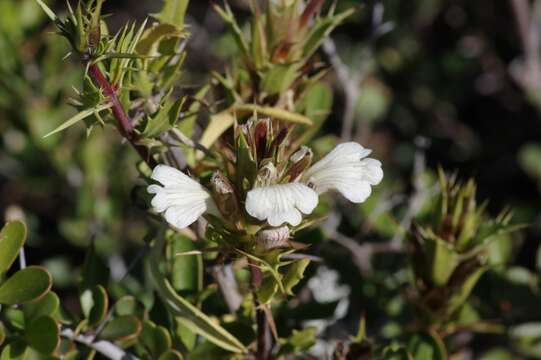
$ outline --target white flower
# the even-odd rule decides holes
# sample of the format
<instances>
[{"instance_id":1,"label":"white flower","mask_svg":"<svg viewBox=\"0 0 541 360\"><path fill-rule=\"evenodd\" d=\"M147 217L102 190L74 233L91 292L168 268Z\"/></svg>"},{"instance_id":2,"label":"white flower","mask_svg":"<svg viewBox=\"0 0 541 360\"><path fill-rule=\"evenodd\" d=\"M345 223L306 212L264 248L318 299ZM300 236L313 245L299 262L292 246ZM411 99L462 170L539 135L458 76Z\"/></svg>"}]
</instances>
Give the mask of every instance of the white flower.
<instances>
[{"instance_id":1,"label":"white flower","mask_svg":"<svg viewBox=\"0 0 541 360\"><path fill-rule=\"evenodd\" d=\"M167 222L177 228L181 229L187 227L197 220L208 208L211 201L210 194L197 182L179 170L169 166L163 165L159 165L154 168L151 178L162 184L163 186L155 184L148 186L147 191L151 194L155 194L151 202L152 206L156 212L162 213Z\"/></svg>"},{"instance_id":2,"label":"white flower","mask_svg":"<svg viewBox=\"0 0 541 360\"><path fill-rule=\"evenodd\" d=\"M318 195L306 185L299 183L287 183L257 188L250 190L247 195L245 206L248 214L260 220L266 220L270 225L275 227L287 223L293 226L299 225L302 219L301 213L308 215L312 212L317 205L318 201Z\"/></svg>"},{"instance_id":3,"label":"white flower","mask_svg":"<svg viewBox=\"0 0 541 360\"><path fill-rule=\"evenodd\" d=\"M372 152L354 141L337 145L332 151L306 171L303 177L314 189L319 194L331 190L336 190L353 203L362 203L371 195L371 187L380 183L383 177L383 173L380 161L370 158L365 158Z\"/></svg>"},{"instance_id":4,"label":"white flower","mask_svg":"<svg viewBox=\"0 0 541 360\"><path fill-rule=\"evenodd\" d=\"M371 187L380 183L383 177L383 173L380 161L367 157L372 151L354 142L347 142L339 145L323 158L307 170L302 177L303 181L290 183L258 187L248 192L245 206L248 214L260 220L265 220L272 226L279 226L286 222L293 226L300 224L302 217L301 213L308 215L312 213L318 202L318 195L330 190L336 190L349 200L355 203L360 203L365 201L371 193ZM294 159L309 152L303 148L293 155Z\"/></svg>"}]
</instances>

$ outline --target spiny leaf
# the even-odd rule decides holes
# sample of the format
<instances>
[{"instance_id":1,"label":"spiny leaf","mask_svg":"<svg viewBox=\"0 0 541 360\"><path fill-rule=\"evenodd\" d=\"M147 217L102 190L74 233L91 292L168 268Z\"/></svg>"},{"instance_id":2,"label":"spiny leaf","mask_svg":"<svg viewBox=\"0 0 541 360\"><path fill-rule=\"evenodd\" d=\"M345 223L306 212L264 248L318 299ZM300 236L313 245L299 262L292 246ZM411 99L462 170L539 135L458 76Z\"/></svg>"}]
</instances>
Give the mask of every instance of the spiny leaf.
<instances>
[{"instance_id":1,"label":"spiny leaf","mask_svg":"<svg viewBox=\"0 0 541 360\"><path fill-rule=\"evenodd\" d=\"M283 279L283 282L285 290L289 295L293 295L292 288L300 282L304 276L304 272L308 265L309 265L310 261L309 259L302 259L297 261L290 266L286 274Z\"/></svg>"},{"instance_id":2,"label":"spiny leaf","mask_svg":"<svg viewBox=\"0 0 541 360\"><path fill-rule=\"evenodd\" d=\"M154 15L160 22L169 24L174 25L181 29L184 27L185 16L186 12L189 2L189 0L164 0L164 5L160 13Z\"/></svg>"},{"instance_id":3,"label":"spiny leaf","mask_svg":"<svg viewBox=\"0 0 541 360\"><path fill-rule=\"evenodd\" d=\"M52 21L56 21L57 20L57 16L56 15L43 1L44 0L35 0L37 4L41 7L46 14Z\"/></svg>"},{"instance_id":4,"label":"spiny leaf","mask_svg":"<svg viewBox=\"0 0 541 360\"><path fill-rule=\"evenodd\" d=\"M251 104L235 105L233 109L237 114L251 114L255 112L260 115L268 116L273 118L287 122L298 124L307 125L313 125L313 123L308 117L292 112L282 109L266 106L262 106Z\"/></svg>"},{"instance_id":5,"label":"spiny leaf","mask_svg":"<svg viewBox=\"0 0 541 360\"><path fill-rule=\"evenodd\" d=\"M108 109L112 107L112 104L108 103L84 110L75 115L58 127L44 136L45 139L50 136L66 129L70 127L80 121L92 115Z\"/></svg>"}]
</instances>

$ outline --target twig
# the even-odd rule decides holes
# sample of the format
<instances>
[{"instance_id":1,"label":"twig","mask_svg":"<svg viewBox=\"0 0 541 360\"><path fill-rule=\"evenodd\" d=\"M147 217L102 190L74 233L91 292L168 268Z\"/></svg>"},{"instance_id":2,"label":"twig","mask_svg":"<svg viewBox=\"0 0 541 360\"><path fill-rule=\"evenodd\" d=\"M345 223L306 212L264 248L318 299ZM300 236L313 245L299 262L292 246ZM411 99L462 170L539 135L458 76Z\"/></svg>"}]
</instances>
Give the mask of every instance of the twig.
<instances>
[{"instance_id":1,"label":"twig","mask_svg":"<svg viewBox=\"0 0 541 360\"><path fill-rule=\"evenodd\" d=\"M409 228L413 219L429 196L436 190L436 187L427 188L422 180L422 176L426 168L425 150L429 144L427 139L422 137L418 137L414 140L417 147L415 155L413 174L412 179L414 191L408 202L408 208L400 223L400 229L389 242L375 243L365 243L361 244L355 239L347 236L337 231L338 226L341 218L338 212L334 212L328 219L324 226L325 229L331 239L349 250L354 256L353 260L359 269L366 274L371 274L373 270L371 264L372 257L375 253L384 252L401 252L403 247L402 243L404 236Z\"/></svg>"},{"instance_id":2,"label":"twig","mask_svg":"<svg viewBox=\"0 0 541 360\"><path fill-rule=\"evenodd\" d=\"M27 263L26 259L24 246L22 246L19 253L19 262L20 268L21 270L26 268L27 267Z\"/></svg>"},{"instance_id":3,"label":"twig","mask_svg":"<svg viewBox=\"0 0 541 360\"><path fill-rule=\"evenodd\" d=\"M230 312L231 313L235 313L239 308L242 302L242 297L239 292L238 285L234 276L231 265L230 264L226 265L216 265L212 267L211 272L219 287L225 302Z\"/></svg>"},{"instance_id":4,"label":"twig","mask_svg":"<svg viewBox=\"0 0 541 360\"><path fill-rule=\"evenodd\" d=\"M258 301L256 292L260 287L262 283L262 273L259 267L252 259L248 259L248 266L251 274L250 285L253 296L253 300L256 311L257 335L257 340L256 359L261 360L268 360L271 358L272 344L272 339L266 311Z\"/></svg>"},{"instance_id":5,"label":"twig","mask_svg":"<svg viewBox=\"0 0 541 360\"><path fill-rule=\"evenodd\" d=\"M339 55L334 42L331 38L326 39L323 44L323 50L327 55L331 64L335 70L345 98L345 106L342 119L341 140L346 141L351 140L352 136L355 117L355 111L358 100L361 94L361 85L366 75L368 68L369 59L372 55L372 49L375 42L379 37L392 30L394 26L390 21L383 24L384 6L379 2L374 5L372 16L372 31L369 39L367 48L363 53L359 62L361 64L353 73L342 60Z\"/></svg>"},{"instance_id":6,"label":"twig","mask_svg":"<svg viewBox=\"0 0 541 360\"><path fill-rule=\"evenodd\" d=\"M150 168L154 168L157 165L155 161L151 156L147 148L144 146L137 144L137 137L132 122L120 102L113 87L106 78L96 63L94 63L89 65L89 75L109 99L113 105L111 109L116 120L119 131L124 138L128 140L144 161L148 164Z\"/></svg>"},{"instance_id":7,"label":"twig","mask_svg":"<svg viewBox=\"0 0 541 360\"><path fill-rule=\"evenodd\" d=\"M338 54L334 41L329 38L323 44L323 49L329 58L331 64L335 70L339 83L341 84L343 93L345 97L345 106L342 121L341 139L345 141L351 139L355 114L355 106L360 94L360 86L359 84L364 76L364 71L357 71L354 75L350 75L350 72Z\"/></svg>"},{"instance_id":8,"label":"twig","mask_svg":"<svg viewBox=\"0 0 541 360\"><path fill-rule=\"evenodd\" d=\"M90 335L76 334L72 329L66 328L61 331L60 335L65 338L72 340L85 345L93 349L104 356L112 360L139 360L139 358L127 352L121 348L107 341L102 340L94 341L94 336Z\"/></svg>"},{"instance_id":9,"label":"twig","mask_svg":"<svg viewBox=\"0 0 541 360\"><path fill-rule=\"evenodd\" d=\"M426 200L433 192L436 188L432 187L427 189L422 179L422 176L426 169L426 158L425 151L429 144L428 139L421 137L414 138L415 146L417 146L414 157L414 165L412 178L413 188L413 193L408 202L408 208L400 223L400 227L401 231L396 232L391 241L396 246L401 246L404 235L409 229L414 218L417 214Z\"/></svg>"}]
</instances>

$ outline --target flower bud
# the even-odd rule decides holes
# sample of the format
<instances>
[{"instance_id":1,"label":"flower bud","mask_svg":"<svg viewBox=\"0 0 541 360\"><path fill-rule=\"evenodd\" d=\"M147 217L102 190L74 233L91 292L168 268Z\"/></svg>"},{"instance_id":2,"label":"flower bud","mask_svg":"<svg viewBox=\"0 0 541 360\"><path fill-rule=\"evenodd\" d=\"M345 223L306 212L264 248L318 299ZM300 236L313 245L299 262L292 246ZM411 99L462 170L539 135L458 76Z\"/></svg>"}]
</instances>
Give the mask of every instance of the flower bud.
<instances>
[{"instance_id":1,"label":"flower bud","mask_svg":"<svg viewBox=\"0 0 541 360\"><path fill-rule=\"evenodd\" d=\"M293 182L299 179L305 169L306 170L310 165L312 160L313 154L312 150L306 146L302 146L299 150L292 154L289 160L292 164L288 170L286 175L288 176L290 182Z\"/></svg>"},{"instance_id":2,"label":"flower bud","mask_svg":"<svg viewBox=\"0 0 541 360\"><path fill-rule=\"evenodd\" d=\"M240 213L239 209L240 209L237 199L235 189L229 180L221 172L217 171L212 176L210 181L213 189L214 200L218 208L224 217L225 218L231 221L237 219Z\"/></svg>"},{"instance_id":3,"label":"flower bud","mask_svg":"<svg viewBox=\"0 0 541 360\"><path fill-rule=\"evenodd\" d=\"M281 227L262 230L256 234L256 240L260 246L261 246L266 250L270 250L276 248L288 246L288 242L290 233L288 226L281 226Z\"/></svg>"}]
</instances>

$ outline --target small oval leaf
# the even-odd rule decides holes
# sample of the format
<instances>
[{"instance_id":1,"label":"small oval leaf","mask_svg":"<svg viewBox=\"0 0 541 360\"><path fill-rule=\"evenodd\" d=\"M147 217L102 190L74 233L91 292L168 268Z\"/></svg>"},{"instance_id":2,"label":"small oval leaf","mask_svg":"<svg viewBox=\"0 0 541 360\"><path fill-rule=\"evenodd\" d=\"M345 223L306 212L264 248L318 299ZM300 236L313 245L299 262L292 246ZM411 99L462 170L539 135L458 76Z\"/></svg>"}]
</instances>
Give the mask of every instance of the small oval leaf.
<instances>
[{"instance_id":1,"label":"small oval leaf","mask_svg":"<svg viewBox=\"0 0 541 360\"><path fill-rule=\"evenodd\" d=\"M42 316L52 316L58 311L60 302L58 296L53 292L48 292L47 294L37 301L32 303L25 304L23 308L24 317L26 324Z\"/></svg>"},{"instance_id":2,"label":"small oval leaf","mask_svg":"<svg viewBox=\"0 0 541 360\"><path fill-rule=\"evenodd\" d=\"M59 333L59 327L56 321L49 316L43 316L31 322L25 329L25 337L28 344L34 349L43 354L51 354L56 350L59 345L60 340Z\"/></svg>"},{"instance_id":3,"label":"small oval leaf","mask_svg":"<svg viewBox=\"0 0 541 360\"><path fill-rule=\"evenodd\" d=\"M100 285L96 285L94 288L86 290L83 292L80 298L82 309L90 327L94 326L102 322L105 317L106 316L109 304L108 296L106 290Z\"/></svg>"},{"instance_id":4,"label":"small oval leaf","mask_svg":"<svg viewBox=\"0 0 541 360\"><path fill-rule=\"evenodd\" d=\"M115 341L119 340L126 341L132 339L136 337L140 334L142 327L140 320L133 316L129 315L115 318L108 322L101 334L100 337L102 339Z\"/></svg>"},{"instance_id":5,"label":"small oval leaf","mask_svg":"<svg viewBox=\"0 0 541 360\"><path fill-rule=\"evenodd\" d=\"M17 272L3 283L0 287L0 304L10 305L21 304L36 300L45 295L50 289L52 285L52 278L50 274L45 268L37 266L32 266Z\"/></svg>"},{"instance_id":6,"label":"small oval leaf","mask_svg":"<svg viewBox=\"0 0 541 360\"><path fill-rule=\"evenodd\" d=\"M6 224L0 232L0 275L8 270L18 256L20 250L24 244L27 232L26 227L22 221L14 221Z\"/></svg>"}]
</instances>

